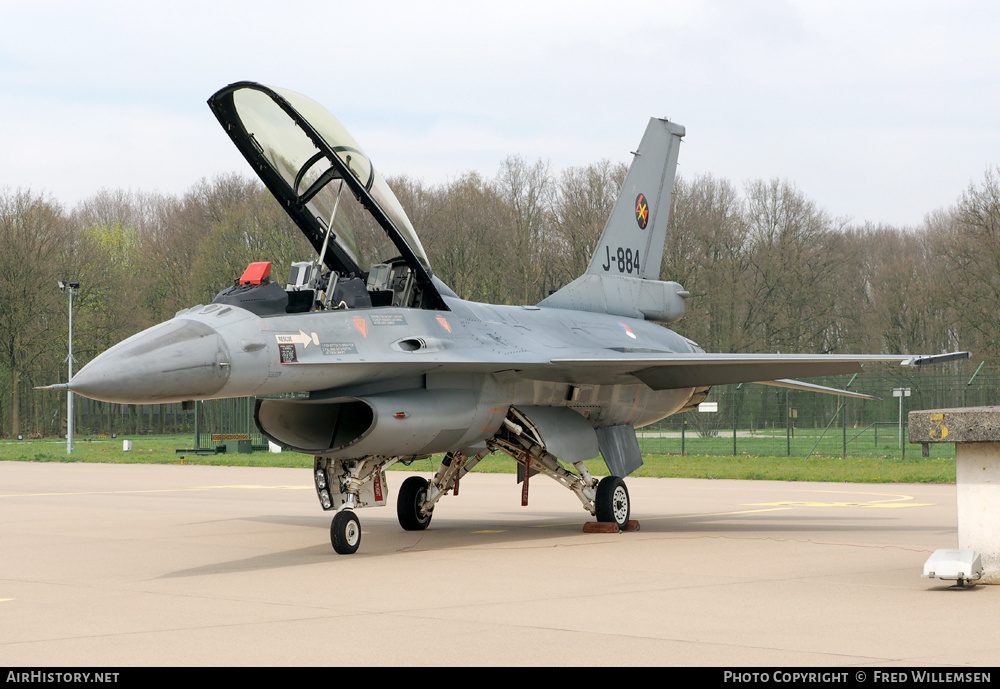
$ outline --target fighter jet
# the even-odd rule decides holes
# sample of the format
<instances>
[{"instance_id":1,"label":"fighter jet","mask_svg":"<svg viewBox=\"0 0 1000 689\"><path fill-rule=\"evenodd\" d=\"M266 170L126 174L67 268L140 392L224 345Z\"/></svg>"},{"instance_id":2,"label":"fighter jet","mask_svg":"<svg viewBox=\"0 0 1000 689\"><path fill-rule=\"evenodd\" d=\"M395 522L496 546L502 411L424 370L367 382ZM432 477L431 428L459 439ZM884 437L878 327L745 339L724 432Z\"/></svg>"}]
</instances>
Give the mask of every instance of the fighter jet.
<instances>
[{"instance_id":1,"label":"fighter jet","mask_svg":"<svg viewBox=\"0 0 1000 689\"><path fill-rule=\"evenodd\" d=\"M285 89L239 81L220 90L207 101L226 133L314 247L315 259L293 264L285 286L271 279L269 262L256 263L210 304L194 306L102 353L62 387L98 400L139 405L255 395L255 421L264 436L284 449L314 456L314 483L322 509L334 512L330 539L337 554L356 553L362 539L357 509L387 503L387 467L443 453L440 465L431 481L415 475L401 482L396 501L398 521L405 530L427 529L438 501L487 455L500 451L517 460L522 478L544 473L574 493L595 520L619 531L634 528L625 478L643 464L635 429L698 406L713 385L749 382L860 396L787 378L856 373L865 361L917 366L969 353L919 357L899 355L707 354L695 343L660 325L682 318L688 293L677 283L659 280L682 126L658 117L650 120L586 273L535 305L494 305L464 301L435 275L420 240L397 199L366 154L338 120L314 100ZM602 456L611 476L597 480L585 463Z\"/></svg>"}]
</instances>

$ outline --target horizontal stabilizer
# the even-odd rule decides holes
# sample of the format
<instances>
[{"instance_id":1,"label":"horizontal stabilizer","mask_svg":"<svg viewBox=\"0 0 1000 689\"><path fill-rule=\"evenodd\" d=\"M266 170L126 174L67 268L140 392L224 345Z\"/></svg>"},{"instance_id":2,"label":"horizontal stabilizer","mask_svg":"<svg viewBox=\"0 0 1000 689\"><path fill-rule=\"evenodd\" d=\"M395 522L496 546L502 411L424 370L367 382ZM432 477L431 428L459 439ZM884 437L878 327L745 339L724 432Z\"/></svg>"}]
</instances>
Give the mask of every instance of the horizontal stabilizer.
<instances>
[{"instance_id":1,"label":"horizontal stabilizer","mask_svg":"<svg viewBox=\"0 0 1000 689\"><path fill-rule=\"evenodd\" d=\"M587 274L582 275L538 304L546 307L611 314L631 318L673 322L683 317L685 312L685 300L689 295L680 284L670 281L648 280L625 276Z\"/></svg>"},{"instance_id":2,"label":"horizontal stabilizer","mask_svg":"<svg viewBox=\"0 0 1000 689\"><path fill-rule=\"evenodd\" d=\"M862 393L802 382L793 380L781 379L782 380L764 381L757 381L757 383L776 387L781 387L799 390L844 396L864 399L880 401L882 398Z\"/></svg>"}]
</instances>

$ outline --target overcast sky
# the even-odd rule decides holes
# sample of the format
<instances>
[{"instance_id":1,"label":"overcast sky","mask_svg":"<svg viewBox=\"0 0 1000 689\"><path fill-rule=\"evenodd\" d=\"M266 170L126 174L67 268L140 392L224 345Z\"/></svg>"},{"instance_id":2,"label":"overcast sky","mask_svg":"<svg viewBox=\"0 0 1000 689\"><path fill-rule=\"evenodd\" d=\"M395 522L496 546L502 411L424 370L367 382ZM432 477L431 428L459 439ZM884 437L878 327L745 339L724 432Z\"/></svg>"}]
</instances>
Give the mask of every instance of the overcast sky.
<instances>
[{"instance_id":1,"label":"overcast sky","mask_svg":"<svg viewBox=\"0 0 1000 689\"><path fill-rule=\"evenodd\" d=\"M352 132L384 175L404 174L435 185L473 169L491 177L506 155L548 160L555 170L602 160L629 161L650 116L665 116L687 127L678 170L687 177L708 172L733 182L776 177L788 179L833 216L897 225L919 225L926 213L953 204L964 189L1000 160L1000 2L809 1L487 2L292 1L49 2L0 0L0 187L30 187L70 206L105 187L180 194L204 176L249 169L204 103L214 91L234 81L250 80L300 91L327 106Z\"/></svg>"}]
</instances>

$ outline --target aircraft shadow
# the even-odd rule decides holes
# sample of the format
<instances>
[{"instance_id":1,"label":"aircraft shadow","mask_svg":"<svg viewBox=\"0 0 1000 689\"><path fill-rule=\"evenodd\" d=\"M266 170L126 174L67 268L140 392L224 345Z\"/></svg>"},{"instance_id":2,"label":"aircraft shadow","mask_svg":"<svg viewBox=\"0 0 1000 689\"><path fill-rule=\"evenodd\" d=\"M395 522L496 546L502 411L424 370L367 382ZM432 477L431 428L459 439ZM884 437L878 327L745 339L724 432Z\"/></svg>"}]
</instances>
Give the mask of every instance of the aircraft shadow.
<instances>
[{"instance_id":1,"label":"aircraft shadow","mask_svg":"<svg viewBox=\"0 0 1000 689\"><path fill-rule=\"evenodd\" d=\"M364 540L358 553L350 556L338 556L332 550L329 538L329 515L310 516L266 515L239 520L305 528L316 531L315 545L271 552L242 559L213 562L164 574L156 578L192 577L301 566L322 565L349 566L358 559L397 557L410 553L471 548L596 547L612 546L616 539L640 538L644 536L725 535L736 538L750 538L756 536L800 538L804 535L894 532L933 532L953 535L957 528L943 525L936 529L925 526L899 524L897 518L789 515L765 517L750 515L650 515L637 517L642 529L636 534L587 534L582 531L587 519L567 515L554 515L525 520L522 515L512 512L506 520L503 513L486 516L481 520L439 518L425 531L402 531L394 519L386 517L370 518L362 522Z\"/></svg>"}]
</instances>

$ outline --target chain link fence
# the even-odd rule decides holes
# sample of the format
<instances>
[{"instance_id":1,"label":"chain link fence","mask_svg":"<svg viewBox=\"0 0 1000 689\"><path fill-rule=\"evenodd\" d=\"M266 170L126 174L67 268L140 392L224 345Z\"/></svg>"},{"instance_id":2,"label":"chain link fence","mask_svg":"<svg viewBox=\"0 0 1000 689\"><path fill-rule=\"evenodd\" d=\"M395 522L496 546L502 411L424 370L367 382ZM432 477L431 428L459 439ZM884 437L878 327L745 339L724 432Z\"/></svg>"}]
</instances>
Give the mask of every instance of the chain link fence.
<instances>
[{"instance_id":1,"label":"chain link fence","mask_svg":"<svg viewBox=\"0 0 1000 689\"><path fill-rule=\"evenodd\" d=\"M840 376L808 379L812 383L874 395L882 400L865 400L752 384L716 386L705 401L716 404L716 411L693 411L673 416L639 430L642 453L670 454L863 457L920 455L920 447L908 445L907 414L910 410L1000 405L1000 374L959 375L937 374L921 371L901 371L883 375ZM946 443L930 445L930 457L954 457L954 446Z\"/></svg>"}]
</instances>

